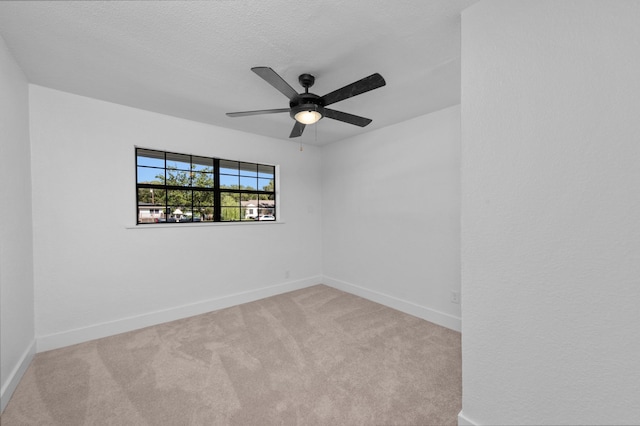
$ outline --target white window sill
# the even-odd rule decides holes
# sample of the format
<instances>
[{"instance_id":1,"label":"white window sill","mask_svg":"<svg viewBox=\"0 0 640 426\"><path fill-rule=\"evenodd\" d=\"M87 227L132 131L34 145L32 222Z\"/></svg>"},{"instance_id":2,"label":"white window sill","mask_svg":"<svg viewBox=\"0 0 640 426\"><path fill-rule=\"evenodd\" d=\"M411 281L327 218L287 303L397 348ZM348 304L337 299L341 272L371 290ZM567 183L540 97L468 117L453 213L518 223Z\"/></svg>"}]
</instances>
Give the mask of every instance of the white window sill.
<instances>
[{"instance_id":1,"label":"white window sill","mask_svg":"<svg viewBox=\"0 0 640 426\"><path fill-rule=\"evenodd\" d=\"M191 223L193 222L175 223L149 224L144 224L129 226L125 226L125 229L148 229L171 228L207 227L232 226L251 226L280 225L286 223L282 221L237 221L233 222L209 222Z\"/></svg>"}]
</instances>

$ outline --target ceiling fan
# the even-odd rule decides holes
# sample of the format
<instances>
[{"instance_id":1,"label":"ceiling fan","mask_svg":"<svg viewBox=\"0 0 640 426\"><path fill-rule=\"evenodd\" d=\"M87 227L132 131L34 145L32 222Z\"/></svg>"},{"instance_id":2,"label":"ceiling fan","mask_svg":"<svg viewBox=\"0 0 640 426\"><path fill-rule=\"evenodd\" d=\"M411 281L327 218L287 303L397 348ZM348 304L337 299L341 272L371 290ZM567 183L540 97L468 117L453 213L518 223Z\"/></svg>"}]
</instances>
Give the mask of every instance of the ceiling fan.
<instances>
[{"instance_id":1,"label":"ceiling fan","mask_svg":"<svg viewBox=\"0 0 640 426\"><path fill-rule=\"evenodd\" d=\"M315 76L306 73L299 76L299 82L305 89L304 93L298 93L279 75L272 69L268 67L254 67L250 69L286 96L289 100L289 108L285 108L262 110L226 113L230 117L239 117L255 115L289 112L290 116L296 121L289 137L292 138L301 136L307 124L313 124L325 117L362 127L368 125L373 120L328 108L327 106L383 86L387 83L380 74L376 73L322 96L317 95L309 92L309 88L315 83Z\"/></svg>"}]
</instances>

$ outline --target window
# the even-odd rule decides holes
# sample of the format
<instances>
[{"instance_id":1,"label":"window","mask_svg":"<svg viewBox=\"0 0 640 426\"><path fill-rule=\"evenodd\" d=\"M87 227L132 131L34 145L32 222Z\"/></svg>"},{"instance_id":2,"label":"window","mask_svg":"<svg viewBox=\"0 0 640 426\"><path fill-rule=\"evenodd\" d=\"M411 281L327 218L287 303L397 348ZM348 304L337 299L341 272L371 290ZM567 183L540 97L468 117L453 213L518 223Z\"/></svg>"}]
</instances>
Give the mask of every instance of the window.
<instances>
[{"instance_id":1,"label":"window","mask_svg":"<svg viewBox=\"0 0 640 426\"><path fill-rule=\"evenodd\" d=\"M150 224L196 222L216 222L270 220L275 220L276 209L275 198L275 166L145 149L136 148L137 224Z\"/></svg>"}]
</instances>

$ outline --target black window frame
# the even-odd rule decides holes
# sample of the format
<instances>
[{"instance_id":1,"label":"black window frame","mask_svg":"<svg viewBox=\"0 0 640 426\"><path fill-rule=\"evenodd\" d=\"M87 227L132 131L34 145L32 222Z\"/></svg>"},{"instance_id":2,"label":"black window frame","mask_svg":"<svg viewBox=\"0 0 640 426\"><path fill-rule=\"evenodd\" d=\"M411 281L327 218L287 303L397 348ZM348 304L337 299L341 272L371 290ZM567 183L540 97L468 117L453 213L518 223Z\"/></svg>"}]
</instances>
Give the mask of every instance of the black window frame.
<instances>
[{"instance_id":1,"label":"black window frame","mask_svg":"<svg viewBox=\"0 0 640 426\"><path fill-rule=\"evenodd\" d=\"M155 225L199 222L206 223L243 222L261 222L262 214L273 216L272 222L276 219L277 166L238 160L232 160L139 147L135 147L136 189L136 225ZM162 213L157 218L152 214L143 221L141 213L148 206L149 211L159 209ZM246 211L249 207L244 203L252 201L255 196L255 217L247 217ZM157 180L140 182L140 172L151 177L155 171ZM226 181L237 177L237 185L223 185L221 177ZM171 202L172 196L185 202L184 206ZM196 204L196 198L210 200L210 203ZM150 163L140 164L139 157L149 159ZM188 210L178 215L173 214L182 207ZM243 185L252 181L256 182L255 188ZM144 189L150 189L151 203ZM153 194L157 195L163 202L157 203ZM178 166L170 167L169 160ZM145 195L146 201L141 201L141 195ZM196 185L195 177L201 178ZM237 165L237 169L233 170L232 165Z\"/></svg>"}]
</instances>

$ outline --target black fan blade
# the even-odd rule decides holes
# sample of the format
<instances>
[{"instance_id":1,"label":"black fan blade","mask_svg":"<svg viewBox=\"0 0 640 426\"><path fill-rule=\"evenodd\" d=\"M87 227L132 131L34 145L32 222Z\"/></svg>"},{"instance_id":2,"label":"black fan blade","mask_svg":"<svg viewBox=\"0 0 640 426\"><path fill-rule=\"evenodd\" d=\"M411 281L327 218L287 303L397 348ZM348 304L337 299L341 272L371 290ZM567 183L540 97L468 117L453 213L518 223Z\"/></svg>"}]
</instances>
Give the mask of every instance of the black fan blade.
<instances>
[{"instance_id":1,"label":"black fan blade","mask_svg":"<svg viewBox=\"0 0 640 426\"><path fill-rule=\"evenodd\" d=\"M325 108L324 113L324 117L330 118L348 123L362 127L366 126L372 122L372 120L367 118L335 110Z\"/></svg>"},{"instance_id":2,"label":"black fan blade","mask_svg":"<svg viewBox=\"0 0 640 426\"><path fill-rule=\"evenodd\" d=\"M386 84L384 79L378 72L353 83L336 90L322 97L326 106L343 100L366 92L383 86Z\"/></svg>"},{"instance_id":3,"label":"black fan blade","mask_svg":"<svg viewBox=\"0 0 640 426\"><path fill-rule=\"evenodd\" d=\"M306 125L297 121L296 120L293 128L289 137L292 138L301 136L306 126Z\"/></svg>"},{"instance_id":4,"label":"black fan blade","mask_svg":"<svg viewBox=\"0 0 640 426\"><path fill-rule=\"evenodd\" d=\"M287 112L291 111L290 110L289 108L282 108L278 109L260 110L250 111L236 112L226 113L227 116L232 117L239 117L256 115L267 114Z\"/></svg>"},{"instance_id":5,"label":"black fan blade","mask_svg":"<svg viewBox=\"0 0 640 426\"><path fill-rule=\"evenodd\" d=\"M286 96L291 100L298 96L298 93L281 77L272 69L268 67L254 67L250 69L258 75L275 88Z\"/></svg>"}]
</instances>

